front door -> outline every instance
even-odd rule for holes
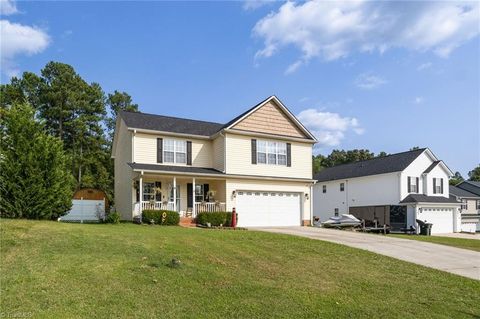
[[[176,211],[179,212],[180,210],[180,187],[178,184],[176,187]],[[169,203],[173,203],[174,199],[174,195],[173,190],[174,190],[173,185],[174,184],[169,184]]]

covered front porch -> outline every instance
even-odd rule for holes
[[[181,217],[188,217],[195,218],[199,212],[209,212],[226,211],[226,180],[210,177],[152,174],[139,173],[134,179],[133,184],[134,206],[133,208],[134,216],[141,216],[142,210],[166,210],[177,211]]]

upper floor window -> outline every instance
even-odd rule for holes
[[[282,142],[274,142],[261,140],[257,140],[257,163],[263,164],[278,165],[287,165],[287,144]]]
[[[176,163],[185,164],[187,159],[187,152],[186,141],[182,140],[170,139],[163,139],[163,162],[168,163]]]
[[[322,187],[322,192],[325,193],[327,192],[327,187],[328,186],[324,185]]]
[[[476,203],[476,209],[479,210],[480,210],[480,200],[477,200]]]
[[[334,210],[334,216],[337,217],[339,216],[339,210],[340,209],[336,208]]]
[[[408,180],[408,192],[411,193],[418,193],[419,191],[419,178],[417,177],[410,177],[409,175]]]
[[[443,194],[443,179],[441,178],[433,178],[433,193],[436,194]]]
[[[466,199],[462,199],[461,202],[461,209],[463,210],[467,210],[467,201]]]
[[[340,190],[342,193],[345,189],[345,183],[340,183]]]

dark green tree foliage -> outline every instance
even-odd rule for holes
[[[116,119],[119,111],[123,111],[138,112],[138,105],[133,103],[131,96],[125,92],[120,92],[115,90],[113,94],[108,94],[107,103],[110,109],[110,117],[107,118],[106,123],[107,128],[109,136],[110,136],[110,140],[113,140],[113,135],[116,123]]]
[[[41,71],[40,77],[26,71],[21,78],[13,78],[9,84],[1,85],[0,90],[2,108],[7,109],[15,102],[29,102],[37,112],[37,117],[45,122],[45,127],[50,134],[58,137],[63,141],[64,149],[69,156],[69,169],[75,178],[77,188],[86,187],[100,188],[106,192],[111,201],[113,194],[113,165],[110,157],[111,143],[104,131],[104,127],[108,126],[109,120],[106,116],[106,96],[98,83],[88,83],[78,75],[70,65],[56,62],[49,62]],[[128,96],[125,92],[121,95]]]
[[[377,157],[381,157],[389,155],[385,152],[381,152],[375,156],[375,154],[366,149],[355,149],[353,150],[334,150],[326,157],[320,154],[313,157],[313,170],[314,174],[320,171],[324,168],[359,161],[371,159]]]
[[[458,172],[455,172],[454,176],[449,180],[449,184],[452,185],[456,185],[460,183],[464,180],[461,174],[457,171]]]
[[[374,158],[374,153],[364,149],[356,149],[347,151],[341,150],[333,150],[331,154],[327,156],[323,162],[324,166],[329,167],[341,164],[344,164]]]
[[[61,216],[70,209],[73,190],[73,179],[67,167],[68,157],[64,152],[61,140],[46,133],[43,123],[36,121],[34,109],[26,103],[20,104],[13,103],[8,109],[2,109],[0,121],[1,144],[0,163],[0,213],[2,217],[38,219],[51,219]]]
[[[477,167],[472,170],[473,171],[468,172],[469,180],[472,181],[480,181],[480,165],[477,166]]]

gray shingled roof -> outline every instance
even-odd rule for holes
[[[449,188],[449,193],[452,195],[454,195],[460,198],[473,198],[480,199],[480,196],[479,196],[468,191],[452,185],[450,185]]]
[[[416,159],[426,148],[415,150],[389,155],[368,160],[334,166],[332,167],[326,168],[314,175],[314,179],[318,180],[319,182],[350,178],[374,175],[395,172],[402,171]]]
[[[143,170],[163,172],[177,172],[184,173],[207,174],[213,174],[224,175],[224,173],[215,169],[211,168],[184,166],[163,165],[157,164],[151,164],[131,163],[127,163],[132,169]]]
[[[432,169],[437,166],[441,161],[439,159],[438,161],[434,161],[423,173],[424,174],[426,174],[432,171],[430,170],[434,170]]]
[[[467,191],[475,194],[480,196],[480,182],[472,181],[464,181],[462,182],[456,186]]]
[[[133,128],[184,134],[196,135],[209,137],[222,130],[223,129],[228,127],[266,101],[272,98],[271,96],[244,112],[225,124],[218,123],[173,117],[137,112],[120,111],[119,115],[125,122],[129,128]]]
[[[223,128],[225,124],[187,119],[157,115],[145,113],[120,111],[119,115],[125,122],[128,127],[133,128],[144,129],[176,133],[204,136],[211,136]]]
[[[439,196],[429,196],[421,194],[409,194],[408,196],[403,199],[400,203],[453,203],[459,203],[458,201],[452,198],[450,198]]]

